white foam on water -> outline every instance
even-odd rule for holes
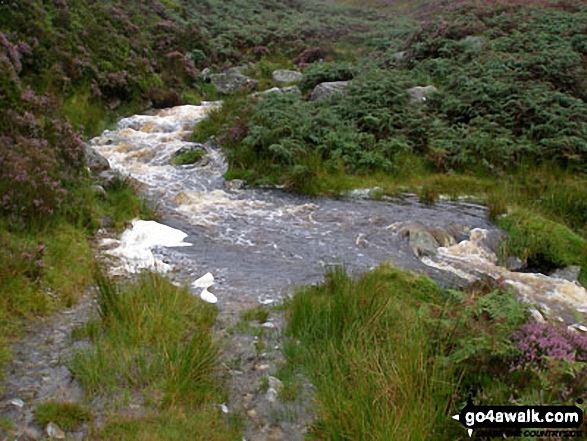
[[[136,273],[144,269],[147,269],[159,272],[166,272],[171,269],[170,265],[155,257],[153,250],[158,247],[178,247],[191,246],[192,244],[183,241],[188,235],[181,231],[154,221],[146,221],[134,219],[130,228],[124,231],[119,240],[115,242],[119,245],[113,249],[105,251],[105,253],[119,258],[122,263],[121,267],[113,269],[118,272],[121,270],[128,273]],[[107,239],[108,244],[113,244],[112,239]]]
[[[200,294],[200,298],[205,301],[209,303],[215,304],[218,300],[216,296],[207,290],[214,284],[214,276],[209,272],[203,276],[194,281],[191,285],[195,288],[203,288]]]
[[[587,305],[587,290],[575,283],[557,278],[535,273],[522,273],[510,271],[503,267],[497,265],[497,256],[483,246],[483,241],[487,238],[488,230],[480,229],[475,229],[471,231],[470,239],[450,247],[442,247],[438,249],[435,259],[423,258],[422,262],[429,266],[451,272],[469,281],[479,279],[481,275],[488,276],[510,287],[522,301],[538,305],[541,311],[552,318],[561,319],[558,315],[562,311],[572,316],[574,311],[584,312]]]

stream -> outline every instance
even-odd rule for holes
[[[320,282],[329,269],[340,266],[355,275],[387,262],[399,267],[426,274],[443,286],[458,286],[486,276],[513,289],[520,299],[534,304],[532,311],[537,319],[552,318],[563,321],[581,331],[587,331],[578,317],[587,310],[587,291],[573,282],[537,274],[513,272],[497,265],[496,253],[487,246],[489,236],[502,234],[488,221],[486,207],[464,202],[441,202],[430,205],[421,204],[416,197],[368,199],[369,190],[357,190],[338,198],[299,196],[276,189],[251,189],[223,179],[227,166],[220,151],[213,143],[197,144],[189,141],[194,126],[221,103],[204,103],[200,106],[182,106],[159,111],[154,115],[137,115],[120,120],[117,128],[91,140],[90,145],[108,160],[113,169],[138,181],[145,196],[158,206],[159,222],[135,220],[119,239],[107,239],[102,242],[102,252],[114,258],[110,266],[113,274],[135,273],[147,268],[167,273],[172,281],[190,285],[195,295],[216,304],[220,311],[216,332],[225,345],[222,362],[228,378],[229,402],[220,404],[223,411],[246,415],[245,439],[255,441],[278,440],[303,440],[305,428],[312,420],[311,385],[305,383],[300,399],[292,403],[280,403],[272,385],[267,392],[259,388],[262,378],[268,378],[271,384],[280,384],[273,376],[284,361],[282,350],[283,314],[273,311],[264,328],[264,350],[259,354],[258,338],[235,330],[241,312],[254,306],[277,304],[297,286]],[[440,231],[448,241],[424,256],[415,248],[412,237],[430,239],[433,231]],[[195,164],[177,166],[170,163],[177,152],[203,148],[205,156]]]

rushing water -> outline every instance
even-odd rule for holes
[[[179,231],[179,235],[169,230],[152,232],[159,239],[150,241],[135,256],[150,250],[157,246],[154,260],[162,268],[174,267],[180,279],[191,282],[208,273],[212,273],[215,283],[212,288],[221,310],[234,311],[257,304],[278,300],[294,285],[319,282],[328,268],[334,265],[344,265],[352,272],[363,271],[387,261],[404,268],[425,272],[439,282],[465,281],[472,274],[484,273],[498,279],[513,278],[510,286],[524,285],[522,291],[525,299],[543,302],[546,289],[557,293],[556,301],[577,306],[587,306],[587,296],[583,288],[564,286],[574,297],[565,299],[556,281],[533,287],[503,268],[497,272],[493,260],[479,262],[472,247],[441,249],[436,258],[422,261],[415,256],[404,237],[394,232],[399,223],[417,222],[427,227],[445,227],[496,229],[488,222],[485,207],[462,203],[443,203],[427,206],[410,199],[376,201],[357,198],[310,198],[289,194],[279,190],[247,189],[228,189],[223,178],[226,167],[221,153],[211,145],[205,145],[206,158],[197,165],[170,166],[172,155],[181,148],[193,146],[188,140],[193,126],[219,104],[207,103],[201,106],[183,106],[161,111],[155,116],[140,115],[122,119],[116,131],[107,131],[91,141],[92,146],[109,160],[112,167],[143,183],[147,196],[156,201],[163,216],[162,223]],[[114,253],[122,257],[132,248],[122,240]],[[125,269],[135,270],[145,265],[127,260]],[[532,290],[538,290],[540,295],[534,298]]]

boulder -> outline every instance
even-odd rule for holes
[[[337,81],[335,82],[325,82],[317,85],[314,89],[311,95],[310,100],[315,101],[327,98],[333,95],[343,93],[346,88],[352,82],[348,81]]]
[[[275,70],[272,74],[273,82],[278,86],[290,83],[297,83],[301,81],[303,77],[302,73],[297,71],[280,69],[281,70]]]
[[[225,186],[227,189],[238,190],[242,189],[246,187],[246,181],[244,180],[238,179],[234,179],[225,182]]]
[[[237,67],[224,72],[210,75],[210,79],[212,84],[219,93],[224,94],[229,94],[254,88],[258,83],[258,81],[250,78],[241,73]]]
[[[437,87],[431,86],[417,86],[412,88],[407,91],[410,96],[410,102],[415,104],[419,104],[423,103],[428,99],[430,95],[437,92]]]
[[[261,97],[270,95],[276,93],[280,93],[278,94],[285,93],[285,94],[290,93],[301,94],[300,90],[297,86],[293,85],[295,86],[282,87],[284,88],[275,87],[263,91],[257,92],[256,92],[252,95],[256,97]]]
[[[198,78],[205,82],[210,82],[210,77],[212,73],[212,70],[209,68],[204,68],[200,73]]]

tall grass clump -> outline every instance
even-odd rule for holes
[[[288,331],[291,341],[286,350],[290,363],[301,366],[316,388],[318,419],[313,428],[319,439],[353,439],[376,440],[403,439],[426,439],[431,434],[436,420],[441,419],[445,406],[444,397],[448,392],[449,383],[445,373],[435,361],[436,349],[430,343],[429,331],[424,320],[426,305],[439,301],[440,292],[436,285],[428,279],[387,267],[382,267],[353,281],[341,270],[328,274],[323,285],[304,288],[295,295],[288,307],[289,326]]]
[[[212,435],[211,439],[236,439],[234,430],[223,425],[217,404],[223,401],[220,380],[215,377],[218,349],[211,335],[211,328],[216,318],[216,308],[196,298],[185,288],[178,288],[162,277],[154,274],[142,274],[137,281],[120,286],[101,276],[97,276],[100,332],[90,332],[93,348],[76,354],[71,364],[72,372],[89,392],[111,397],[123,393],[140,393],[151,411],[145,420],[112,420],[105,432],[114,431],[120,439],[131,439],[137,426],[141,426],[142,439],[157,439],[152,431],[165,433],[165,428],[172,419],[179,426],[169,428],[170,433],[186,433],[191,428],[200,426],[211,432],[220,430],[220,434]],[[177,435],[166,435],[163,439],[182,439]],[[201,439],[208,435],[201,433]],[[156,415],[155,410],[162,412]]]

